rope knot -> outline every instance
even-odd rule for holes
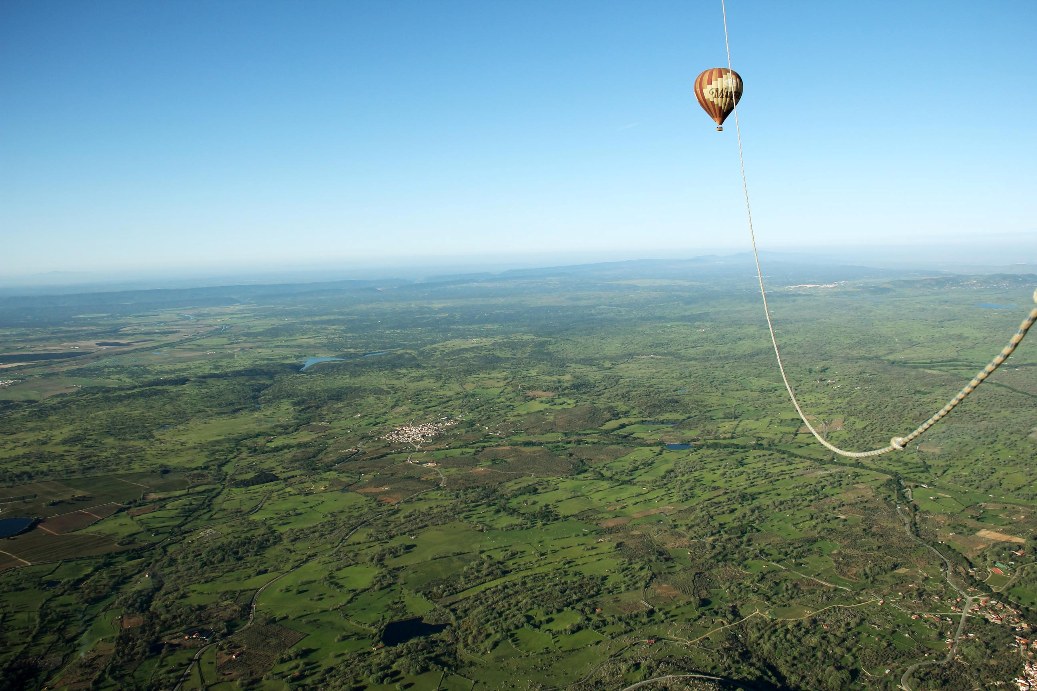
[[[904,448],[905,439],[902,437],[893,437],[890,441],[890,446],[897,450],[903,450]]]

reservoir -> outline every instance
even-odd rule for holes
[[[435,634],[447,628],[447,624],[428,624],[418,617],[389,623],[381,635],[381,642],[387,646],[393,646],[417,638]]]
[[[332,357],[310,357],[305,360],[303,367],[299,371],[304,372],[310,368],[319,363],[335,361],[342,361],[344,358]]]
[[[671,444],[666,444],[665,447],[668,450],[685,450],[693,448],[693,445],[689,443],[675,443]]]
[[[35,525],[36,521],[34,518],[22,517],[16,517],[12,518],[0,519],[0,538],[5,538],[14,536],[26,531]]]
[[[359,358],[366,358],[375,357],[388,354],[393,351],[387,350],[365,352],[358,356],[354,355],[347,358],[337,357],[310,357],[306,359],[300,371],[304,372],[319,363],[337,361],[353,360]]]

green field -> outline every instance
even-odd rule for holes
[[[0,389],[0,515],[44,518],[35,530],[0,542],[0,686],[7,688],[392,688],[432,689],[523,688],[617,689],[665,675],[699,673],[729,680],[687,688],[897,689],[910,666],[944,656],[966,598],[988,598],[966,621],[956,658],[913,670],[910,688],[989,688],[1021,674],[1023,658],[1013,643],[1024,622],[1037,627],[1037,349],[1027,342],[995,376],[942,423],[905,451],[861,461],[836,457],[812,441],[786,399],[748,274],[691,263],[661,262],[410,283],[403,281],[225,289],[154,296],[149,292],[74,297],[66,310],[43,311],[29,298],[0,305],[0,338],[24,353],[113,340],[135,345],[92,349],[80,358],[20,363],[2,376],[15,382]],[[790,376],[806,409],[836,445],[857,449],[880,447],[930,416],[1003,346],[1023,315],[979,304],[1028,304],[1034,276],[863,278],[822,290],[774,288],[773,309]],[[415,618],[445,629],[384,646],[387,625]],[[800,282],[838,280],[838,269],[801,270]],[[340,357],[300,372],[307,357]]]

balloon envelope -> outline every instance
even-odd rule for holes
[[[743,90],[743,83],[741,77],[735,72],[727,68],[710,68],[699,74],[694,83],[694,89],[696,97],[699,103],[709,116],[716,122],[718,131],[722,131],[722,124],[734,109],[736,103],[740,100]]]

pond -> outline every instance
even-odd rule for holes
[[[670,444],[665,444],[665,448],[668,450],[685,450],[693,448],[693,445],[689,443],[674,443]]]
[[[35,525],[37,519],[26,517],[14,517],[12,518],[0,519],[0,538],[5,538],[14,536],[26,531]]]
[[[447,628],[447,624],[426,624],[420,617],[388,623],[381,636],[381,642],[387,646],[393,646],[416,638],[428,636],[439,632]]]

